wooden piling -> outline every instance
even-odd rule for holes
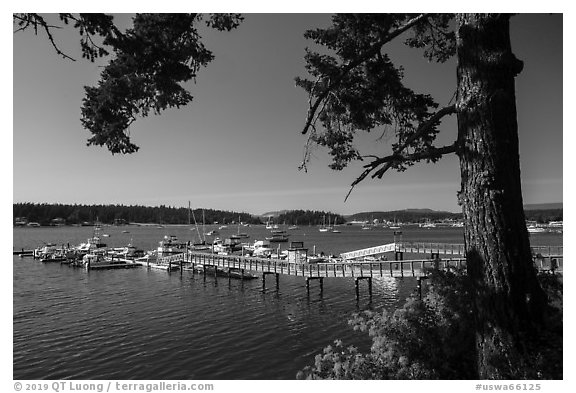
[[[370,298],[372,298],[372,277],[370,277],[368,278],[368,282],[369,294]]]

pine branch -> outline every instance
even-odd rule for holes
[[[365,170],[351,185],[351,187],[345,198],[346,201],[356,185],[362,181],[381,165],[385,165],[374,173],[371,177],[374,178],[376,177],[381,178],[387,170],[391,168],[394,164],[417,161],[424,159],[436,159],[448,154],[455,153],[458,147],[458,143],[457,141],[450,145],[441,147],[440,148],[432,147],[425,151],[412,154],[393,154],[385,157],[377,158],[364,166]]]
[[[39,26],[44,29],[51,44],[55,50],[57,54],[72,61],[77,61],[59,49],[51,33],[51,28],[61,28],[58,26],[54,26],[50,25],[38,14],[33,13],[31,14],[26,14],[25,18],[13,14],[13,18],[21,21],[26,22],[20,29],[16,30],[16,32],[24,30],[31,25],[33,26],[36,34],[37,34],[38,25]]]
[[[375,44],[363,54],[359,56],[356,60],[352,61],[345,66],[339,76],[327,86],[325,90],[319,95],[313,106],[309,109],[306,122],[302,134],[306,134],[309,128],[312,123],[319,106],[328,96],[330,92],[340,84],[346,75],[352,70],[380,52],[382,46],[389,42],[409,29],[423,20],[427,19],[431,14],[422,14],[410,20],[404,25],[392,32],[388,34],[382,39]]]

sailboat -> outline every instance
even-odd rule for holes
[[[323,217],[323,223],[321,227],[319,228],[319,232],[328,232],[329,228],[327,226],[326,228],[325,221],[325,214]]]
[[[238,222],[237,234],[233,235],[230,236],[231,239],[236,239],[247,238],[250,236],[246,233],[240,233],[240,217],[239,215]]]
[[[401,229],[400,225],[398,225],[396,218],[395,216],[394,221],[394,225],[390,225],[389,228],[393,230]]]
[[[270,221],[270,217],[269,215],[266,225],[266,229],[273,229],[273,226],[271,222]]]
[[[194,220],[196,231],[198,235],[199,242],[197,242],[193,243],[193,249],[198,251],[201,250],[206,250],[210,249],[210,246],[206,244],[206,242],[204,230],[204,210],[203,213],[203,227],[202,236],[201,236],[195,216],[194,211],[192,211],[192,215]],[[190,216],[190,205],[189,207],[189,216]],[[190,217],[189,217],[189,221],[190,221]]]
[[[295,230],[299,229],[298,225],[297,224],[297,218],[296,221],[295,225],[290,225],[292,226],[288,227],[288,230]]]
[[[340,230],[336,228],[337,217],[336,216],[334,222],[331,232],[334,233],[341,233],[341,231]]]

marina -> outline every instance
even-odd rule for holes
[[[337,338],[366,350],[370,344],[368,336],[349,329],[347,320],[354,312],[393,310],[420,287],[425,292],[427,280],[417,281],[423,267],[433,267],[432,252],[444,252],[444,244],[451,244],[441,256],[442,261],[456,267],[463,257],[456,252],[462,241],[462,228],[403,228],[403,249],[396,249],[400,239],[390,229],[376,228],[366,232],[359,226],[340,226],[341,233],[319,232],[317,228],[304,226],[291,231],[290,242],[271,244],[262,239],[271,234],[269,230],[256,225],[245,228],[252,246],[266,251],[262,255],[286,256],[286,260],[253,256],[213,254],[208,250],[166,255],[159,261],[150,253],[149,262],[164,265],[170,258],[178,270],[168,270],[145,265],[132,269],[77,269],[58,263],[42,263],[37,259],[21,256],[23,251],[34,250],[40,244],[49,244],[56,249],[86,242],[94,233],[93,227],[13,228],[14,306],[14,377],[22,379],[77,378],[149,379],[151,365],[161,362],[164,366],[152,377],[164,379],[292,379],[298,369],[314,361],[314,356]],[[156,250],[166,235],[173,235],[181,243],[193,242],[195,233],[184,226],[106,226],[108,249],[119,250],[131,243],[138,250]],[[558,254],[562,249],[562,234],[546,233],[532,236],[534,252],[543,256]],[[308,250],[308,262],[287,251],[296,241]],[[359,261],[330,260],[349,252],[357,252]],[[221,239],[238,232],[236,226],[220,230]],[[128,367],[115,368],[116,359],[121,359]],[[243,335],[241,341],[235,340],[230,331]],[[388,260],[379,260],[384,247]],[[206,244],[211,246],[214,238],[207,238]],[[543,267],[548,267],[548,259],[542,259]],[[206,226],[207,232],[218,227]]]

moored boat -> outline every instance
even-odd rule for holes
[[[285,234],[274,233],[271,237],[266,237],[266,241],[267,240],[272,243],[282,242],[286,242],[290,239],[288,239],[289,235]]]

